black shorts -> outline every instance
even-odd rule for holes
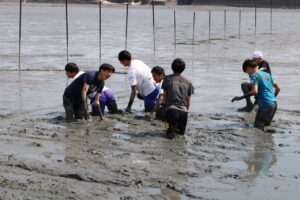
[[[169,122],[169,126],[178,132],[179,134],[184,135],[187,123],[188,116],[188,112],[186,112],[176,109],[169,109],[165,111],[164,115],[164,119],[168,124]]]
[[[255,122],[254,125],[256,128],[263,129],[264,127],[265,126],[270,125],[273,118],[277,110],[277,105],[275,104],[269,107],[263,108],[259,108],[256,114]]]

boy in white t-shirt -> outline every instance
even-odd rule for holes
[[[121,64],[126,67],[129,67],[128,72],[128,80],[131,87],[131,93],[127,108],[126,107],[126,112],[131,112],[131,107],[133,103],[135,97],[138,91],[140,97],[144,100],[145,112],[151,112],[154,108],[156,104],[158,93],[159,95],[159,89],[156,85],[151,73],[151,70],[146,64],[139,60],[131,58],[131,53],[125,50],[124,50],[119,53],[118,58]]]

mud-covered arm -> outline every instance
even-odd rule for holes
[[[94,107],[95,105],[99,113],[100,120],[103,120],[103,116],[101,111],[100,100],[100,93],[98,92],[96,92],[94,103]]]
[[[137,86],[136,85],[132,85],[131,88],[131,93],[130,98],[126,109],[127,110],[125,111],[130,113],[131,111],[131,107],[134,101],[134,99],[136,95]]]
[[[162,104],[163,100],[163,94],[159,94],[159,96],[157,100],[156,104],[150,114],[150,120],[153,120],[155,116],[155,113],[161,104]]]
[[[237,96],[235,97],[230,101],[235,102],[233,101],[238,101],[251,96],[255,96],[257,94],[258,90],[258,86],[255,84],[254,86],[253,84],[251,91],[246,94],[245,94],[242,96]]]
[[[84,110],[84,115],[85,119],[88,119],[88,113],[87,98],[87,92],[89,88],[89,85],[86,83],[85,82],[82,90],[81,98],[82,96],[82,102]]]

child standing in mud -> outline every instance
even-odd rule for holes
[[[272,77],[269,73],[259,70],[255,61],[248,59],[243,62],[243,71],[249,74],[251,80],[250,84],[252,85],[251,91],[250,91],[242,96],[232,98],[232,102],[244,99],[245,98],[249,98],[253,95],[257,95],[259,108],[256,115],[254,126],[255,127],[264,131],[264,127],[271,124],[271,122],[276,112],[277,108],[277,102],[276,97],[279,93],[280,89],[277,84],[274,84]],[[273,86],[276,90],[274,92]]]
[[[68,122],[72,121],[76,119],[81,119],[83,118],[88,119],[87,96],[91,94],[95,93],[94,102],[94,106],[98,108],[99,114],[102,120],[102,114],[100,108],[99,96],[102,91],[104,87],[104,80],[108,79],[112,74],[115,70],[114,67],[108,64],[102,64],[99,68],[99,72],[93,71],[87,72],[82,74],[74,80],[72,82],[65,90],[63,97],[63,104],[65,109],[66,115],[66,121]],[[69,66],[67,63],[66,70],[67,75],[69,78],[68,71]],[[76,67],[74,63],[71,63],[72,67]]]
[[[187,123],[188,117],[188,110],[190,106],[191,99],[191,95],[194,94],[194,88],[191,82],[180,74],[185,70],[185,63],[182,59],[176,58],[172,63],[171,67],[173,72],[173,74],[166,76],[163,82],[162,87],[164,91],[163,98],[163,105],[165,105],[165,110],[164,117],[166,125],[167,131],[166,129],[166,134],[167,138],[172,139],[178,134],[184,135]]]
[[[271,72],[270,67],[267,61],[263,59],[263,55],[261,51],[254,51],[252,55],[252,59],[257,65],[259,70],[263,71],[270,74],[271,76]],[[250,112],[253,110],[254,106],[257,102],[255,99],[255,102],[253,104],[250,97],[247,97],[246,100],[246,106],[237,110],[240,112]],[[244,94],[246,94],[251,91],[252,87],[252,84],[247,82],[244,82],[241,84],[241,88]],[[256,99],[256,97],[254,98]]]

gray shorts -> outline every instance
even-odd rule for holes
[[[255,127],[263,130],[264,128],[264,126],[266,126],[270,125],[273,118],[277,110],[277,104],[275,104],[269,107],[263,108],[259,108],[256,115],[254,126]]]

